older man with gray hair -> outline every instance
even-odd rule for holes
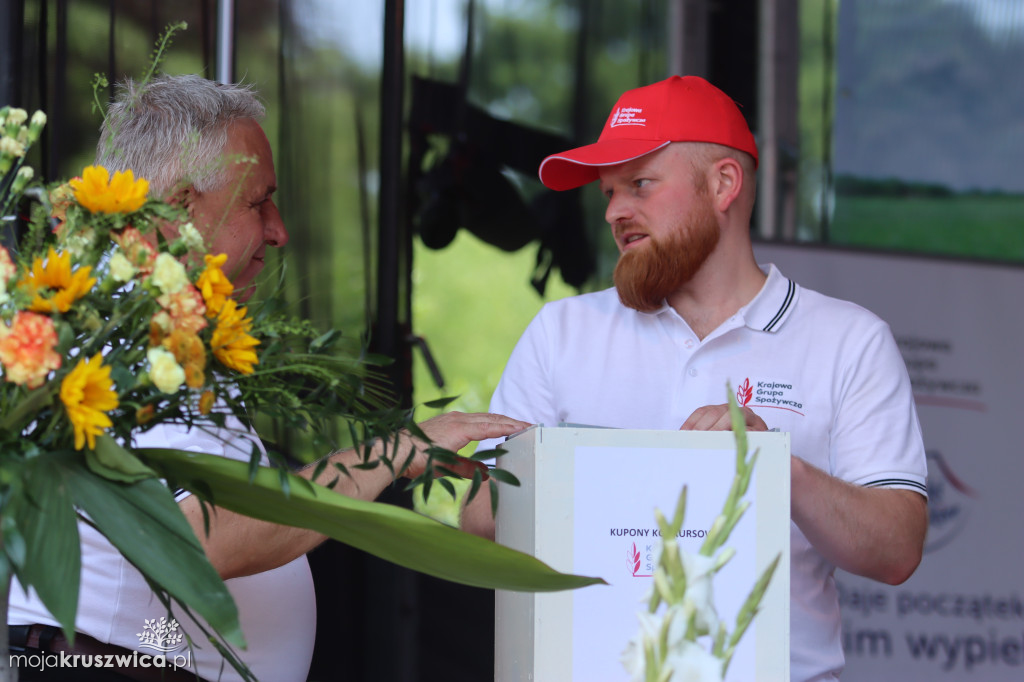
[[[183,203],[212,253],[228,254],[224,268],[242,298],[250,296],[268,247],[284,247],[289,236],[273,198],[277,183],[270,145],[260,123],[265,110],[250,87],[220,84],[195,76],[176,76],[123,85],[103,124],[97,161],[112,171],[128,169],[150,181],[153,194]],[[259,679],[276,682],[304,682],[311,662],[316,621],[313,585],[305,554],[326,539],[316,532],[259,521],[221,509],[210,515],[207,533],[199,501],[185,491],[177,499],[213,566],[224,579],[236,602],[248,647],[239,657]],[[144,621],[166,616],[166,610],[141,575],[103,536],[85,522],[78,523],[82,546],[81,594],[73,649],[62,637],[57,622],[34,595],[13,589],[9,614],[13,646],[44,653],[124,654],[138,648]],[[193,639],[189,672],[143,668],[23,670],[22,680],[125,680],[174,679],[242,680],[187,617],[180,628]],[[136,437],[136,446],[158,446],[197,451],[248,461],[253,444],[266,456],[257,434],[231,416],[220,434],[163,423]],[[503,436],[527,427],[527,423],[497,415],[447,413],[419,425],[435,444],[455,452],[472,441]],[[334,483],[336,492],[371,501],[393,480],[387,467],[358,470],[359,453],[348,450],[328,455],[329,462],[346,465],[353,474]],[[422,473],[426,456],[419,453],[408,475]],[[329,485],[333,467],[326,467],[317,482]],[[311,479],[317,468],[305,468],[299,474]]]

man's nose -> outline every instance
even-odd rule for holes
[[[276,204],[271,201],[265,221],[264,226],[265,241],[269,246],[282,247],[286,245],[289,240],[289,235]]]
[[[631,219],[633,214],[632,205],[627,196],[620,193],[615,193],[610,197],[605,214],[605,220],[610,225],[614,225],[618,222],[624,220]]]

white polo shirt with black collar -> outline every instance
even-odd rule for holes
[[[741,404],[753,409],[771,429],[791,433],[792,453],[832,475],[856,485],[901,488],[926,493],[925,452],[907,371],[887,323],[862,307],[800,287],[771,265],[762,267],[768,277],[759,295],[701,341],[670,306],[645,314],[621,305],[614,288],[548,303],[535,317],[514,349],[490,404],[491,411],[534,423],[553,425],[563,422],[622,428],[677,430],[698,407],[726,403],[727,381]],[[791,680],[836,680],[844,664],[834,570],[793,523],[791,530]]]

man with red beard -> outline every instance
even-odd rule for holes
[[[615,288],[549,303],[534,319],[513,351],[491,403],[491,411],[546,426],[566,422],[621,428],[719,430],[731,429],[724,393],[727,382],[735,388],[749,430],[777,429],[791,434],[791,680],[836,680],[844,665],[835,567],[895,585],[907,580],[920,562],[927,523],[925,454],[907,372],[887,324],[865,309],[797,286],[773,265],[757,265],[749,236],[758,158],[755,140],[734,101],[702,78],[678,76],[622,94],[596,143],[548,157],[540,167],[540,180],[552,190],[568,190],[596,180],[608,201],[606,217],[621,254],[614,276]],[[478,501],[465,513],[466,525],[487,532],[487,514],[479,514]],[[772,398],[754,392],[770,384]]]

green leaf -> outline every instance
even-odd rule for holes
[[[23,566],[26,559],[27,551],[24,539],[13,517],[6,514],[0,520],[0,534],[2,534],[3,548],[5,554],[10,563],[19,568]]]
[[[69,488],[74,486],[53,463],[62,455],[73,455],[73,453],[54,453],[35,458],[26,464],[23,496],[18,500],[15,515],[25,546],[24,566],[16,573],[25,588],[31,585],[40,599],[69,637],[73,636],[78,601],[81,565],[80,546],[76,515]]]
[[[423,402],[424,407],[441,409],[458,399],[457,396],[451,396]]]
[[[503,469],[493,468],[488,471],[489,477],[503,483],[519,487],[520,483],[517,477],[509,471]]]
[[[496,458],[507,453],[507,450],[500,448],[491,449],[478,451],[468,457],[471,459],[477,461],[483,461]]]
[[[392,505],[349,498],[314,484],[307,486],[293,485],[288,499],[282,495],[276,471],[261,468],[251,485],[247,481],[245,463],[211,455],[163,449],[141,449],[137,452],[155,468],[188,487],[191,481],[201,479],[214,491],[218,506],[258,519],[313,530],[397,564],[440,578],[476,587],[532,592],[566,590],[605,582],[601,579],[560,573],[533,557],[450,527],[406,509]]]
[[[310,353],[316,353],[324,351],[332,345],[341,337],[341,332],[333,328],[310,343],[309,347]]]
[[[59,458],[57,470],[66,477],[75,502],[88,517],[92,524],[135,566],[151,581],[159,585],[173,597],[198,613],[230,643],[244,647],[244,638],[239,624],[237,609],[221,578],[210,564],[196,536],[167,488],[156,479],[148,479],[129,484],[114,482],[94,475],[73,456]],[[245,480],[248,463],[236,462],[241,467],[237,471],[238,478]]]
[[[94,450],[85,450],[85,458],[89,469],[98,475],[111,480],[129,483],[149,478],[156,478],[156,474],[153,470],[146,466],[133,454],[124,448],[108,435],[101,435],[96,440],[96,446]]]

